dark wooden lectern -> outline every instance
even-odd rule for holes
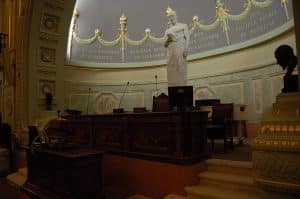
[[[97,150],[89,149],[64,150],[58,151],[46,149],[37,149],[32,154],[30,149],[28,149],[28,179],[23,188],[24,192],[35,198],[76,199],[96,199],[102,198],[102,183],[101,164],[102,152]]]

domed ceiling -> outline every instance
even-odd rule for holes
[[[164,34],[167,24],[167,19],[165,11],[168,6],[177,12],[179,22],[188,24],[190,31],[189,60],[197,59],[204,57],[239,49],[256,44],[276,36],[289,29],[293,26],[292,1],[283,0],[200,0],[93,0],[77,0],[70,28],[68,51],[67,56],[68,64],[89,67],[105,67],[112,68],[143,67],[157,65],[165,63],[166,51],[163,45],[164,41]]]

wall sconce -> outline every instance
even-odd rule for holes
[[[6,42],[8,35],[4,33],[0,33],[0,53],[2,53],[2,51],[5,47],[6,49],[7,40]]]

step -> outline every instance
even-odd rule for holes
[[[220,182],[225,183],[230,183],[239,185],[252,186],[254,181],[253,182],[253,177],[248,176],[244,176],[233,174],[229,174],[217,172],[211,171],[203,171],[205,172],[201,172],[198,176],[200,177],[200,183],[202,183],[202,180],[206,179]]]
[[[231,160],[215,159],[209,159],[205,161],[207,165],[215,165],[224,166],[235,167],[248,169],[252,169],[253,165],[252,166],[252,162],[248,161],[237,161]]]
[[[162,199],[187,199],[187,197],[179,195],[174,194],[170,194],[166,196]]]
[[[206,171],[199,174],[200,182],[199,186],[200,185],[207,185],[218,188],[222,188],[230,190],[230,189],[235,190],[237,190],[245,192],[252,193],[255,188],[252,176],[244,176],[232,174],[228,174],[216,172]]]
[[[231,174],[237,174],[245,176],[252,176],[253,174],[252,166],[252,162],[242,161],[223,160],[219,159],[208,159],[210,160],[206,160],[206,163],[208,171],[213,171]]]
[[[17,188],[21,188],[23,186],[27,179],[28,178],[19,172],[15,172],[17,173],[13,173],[7,176],[6,179],[9,184]]]
[[[190,199],[258,199],[256,192],[250,193],[241,191],[237,191],[233,189],[228,189],[206,185],[197,185],[195,186],[191,186],[184,188],[187,193],[187,198]]]
[[[128,199],[153,199],[151,198],[143,195],[137,194],[136,194],[127,198]]]
[[[209,186],[199,185],[194,186],[186,187],[185,190],[187,193],[187,199],[299,199],[299,196],[291,195],[283,193],[272,191],[263,190],[259,188],[253,189],[252,193],[244,192],[236,190],[228,190],[226,189]]]

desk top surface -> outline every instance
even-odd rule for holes
[[[38,152],[46,153],[54,155],[67,157],[72,158],[77,158],[85,156],[101,155],[104,154],[104,151],[95,149],[93,148],[83,147],[72,149],[55,150],[46,148],[42,148],[38,147],[34,150]],[[31,150],[31,148],[27,145],[21,145],[20,148],[24,150]]]
[[[57,150],[47,149],[37,148],[35,151],[39,153],[45,153],[49,155],[60,156],[66,158],[70,158],[72,159],[86,157],[92,156],[96,156],[103,155],[104,153],[103,151],[90,148],[85,148],[71,149]]]
[[[193,111],[177,111],[159,112],[154,112],[148,111],[140,113],[136,113],[129,111],[128,112],[126,111],[123,113],[106,113],[100,114],[88,115],[84,115],[76,116],[73,118],[82,118],[97,117],[114,116],[135,116],[144,115],[142,116],[149,115],[173,115],[190,114],[207,114],[207,112],[205,111],[195,110],[191,110]],[[71,114],[66,116],[63,116],[63,118],[72,118]]]

